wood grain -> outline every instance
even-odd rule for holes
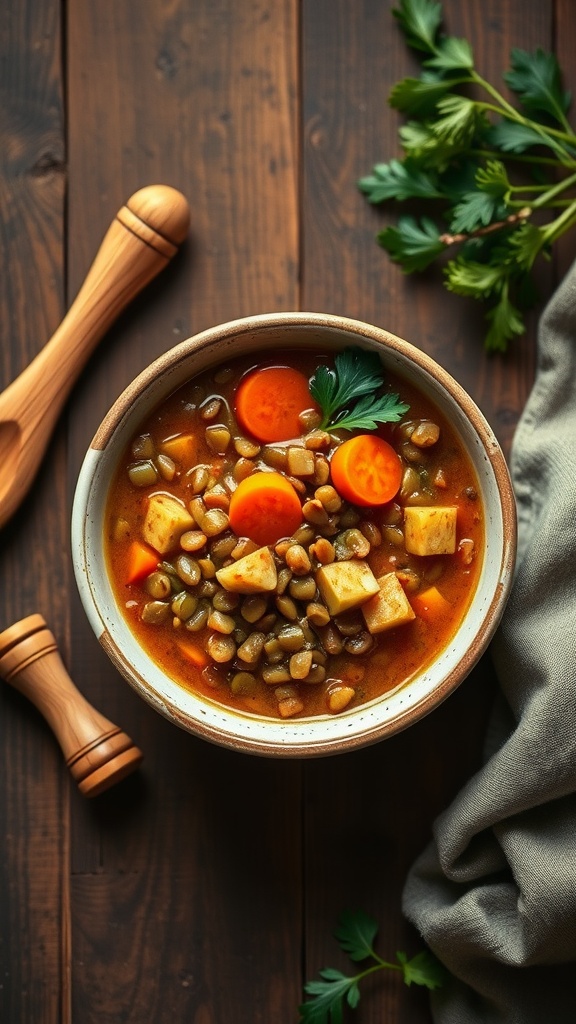
[[[191,241],[159,286],[152,285],[140,304],[138,316],[129,313],[98,350],[74,394],[69,427],[71,464],[78,466],[97,423],[120,390],[156,355],[196,330],[243,314],[298,306],[297,267],[298,256],[296,2],[149,4],[144,17],[139,2],[93,4],[85,0],[70,7],[70,287],[72,296],[93,241],[119,192],[153,179],[179,187],[192,206]],[[178,1019],[275,1021],[297,1004],[300,996],[301,880],[300,767],[227,754],[174,729],[136,698],[102,655],[79,607],[73,607],[73,677],[81,680],[89,699],[128,731],[145,755],[142,773],[91,807],[75,807],[72,822],[73,1018],[83,1023],[111,1020],[171,1022]],[[88,146],[85,123],[94,127]]]
[[[394,209],[371,209],[357,190],[355,182],[376,164],[400,154],[398,131],[403,119],[386,104],[393,83],[417,71],[417,63],[405,46],[388,5],[378,0],[361,0],[352,8],[346,1],[314,0],[303,5],[303,121],[304,133],[303,194],[303,306],[348,314],[376,323],[409,340],[437,359],[467,388],[489,420],[506,452],[509,448],[515,424],[533,379],[535,315],[530,320],[527,342],[516,347],[507,358],[486,359],[482,344],[484,326],[478,304],[446,294],[435,271],[406,278],[375,243],[375,233],[396,217]],[[478,69],[492,80],[500,82],[512,44],[527,49],[552,45],[552,3],[463,5],[449,2],[443,4],[450,32],[473,39]],[[539,276],[543,294],[551,293],[551,275],[545,271]]]
[[[375,211],[355,190],[355,182],[375,164],[398,155],[398,114],[387,106],[388,93],[396,81],[415,72],[416,64],[404,45],[387,3],[363,0],[352,7],[343,0],[312,0],[303,4],[303,302],[306,307],[346,313],[383,326],[414,343],[434,357],[464,385],[487,416],[506,451],[533,379],[535,360],[534,317],[527,338],[507,359],[487,358],[482,348],[483,328],[476,305],[447,295],[433,273],[406,278],[374,241],[375,232],[394,218],[394,211]],[[305,766],[305,810],[306,974],[312,978],[325,963],[349,967],[330,935],[342,909],[360,907],[380,922],[379,948],[383,957],[393,957],[396,949],[417,952],[418,939],[401,919],[401,894],[407,870],[431,834],[431,823],[480,761],[483,732],[494,693],[494,679],[487,657],[454,696],[424,722],[378,747],[341,758]],[[506,67],[510,46],[550,48],[554,13],[551,3],[462,5],[449,0],[443,4],[450,32],[473,40],[478,67],[496,81]],[[404,1024],[426,1024],[431,1020],[426,997],[406,991],[393,975],[376,981],[361,1009],[362,1024],[396,1020]],[[553,285],[548,273],[543,282],[548,290]]]
[[[8,0],[0,17],[0,136],[3,140],[0,167],[0,288],[1,386],[5,387],[37,353],[62,318],[64,295],[64,211],[65,159],[60,7],[51,0]],[[56,741],[39,715],[20,695],[1,684],[0,745],[2,756],[0,811],[0,840],[2,851],[0,918],[0,1020],[13,1024],[69,1023],[68,947],[69,930],[68,787]],[[3,628],[33,611],[44,612],[67,650],[67,600],[70,584],[66,559],[66,504],[63,436],[59,430],[30,498],[22,507],[18,519],[5,528],[0,539],[0,616]]]
[[[199,330],[245,314],[295,309],[334,312],[371,321],[415,342],[449,369],[477,400],[507,451],[534,376],[538,308],[530,319],[528,335],[506,359],[485,357],[478,307],[444,293],[434,273],[406,279],[373,238],[393,212],[370,208],[355,186],[372,165],[398,153],[399,116],[386,105],[391,84],[417,68],[391,15],[392,0],[129,0],[7,0],[0,14],[0,387],[6,387],[40,351],[73,301],[111,218],[130,194],[153,181],[182,190],[192,206],[192,235],[166,272],[146,289],[108,332],[74,387],[30,493],[0,537],[0,631],[24,616],[39,611],[53,630],[72,678],[95,708],[127,731],[146,755],[142,770],[96,800],[84,801],[71,783],[59,747],[43,718],[18,692],[1,685],[0,910],[0,1020],[5,1024],[147,1024],[296,1023],[303,982],[327,964],[349,968],[331,933],[344,908],[360,906],[380,921],[379,948],[384,955],[418,950],[420,941],[401,916],[401,892],[409,866],[430,837],[432,822],[480,762],[483,735],[497,683],[486,657],[456,694],[424,721],[386,742],[345,756],[300,763],[245,757],[204,743],[176,729],[141,701],[115,671],[90,631],[71,576],[68,528],[70,505],[81,460],[102,417],[124,387],[158,354]],[[569,0],[487,0],[482,5],[443,0],[450,32],[472,38],[479,68],[496,81],[506,66],[510,46],[556,48],[573,90],[576,10]],[[362,995],[357,1024],[432,1024],[427,995],[392,978],[375,978]],[[544,300],[574,259],[575,242],[568,237],[538,277]]]

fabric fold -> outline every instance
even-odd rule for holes
[[[432,1011],[436,1024],[573,1024],[576,1019],[576,264],[546,307],[539,326],[537,377],[513,439],[511,473],[518,505],[518,561],[510,599],[490,649],[498,677],[500,692],[486,739],[484,764],[434,824],[433,840],[409,873],[403,896],[404,912],[452,974],[448,984],[432,995]]]

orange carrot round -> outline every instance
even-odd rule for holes
[[[309,392],[309,383],[305,375],[290,367],[282,366],[272,366],[253,370],[239,383],[235,399],[235,410],[238,421],[242,429],[260,441],[267,443],[288,440],[299,436],[303,431],[298,418],[302,412],[317,407]]]
[[[287,479],[277,472],[256,472],[241,481],[231,496],[229,510],[230,525],[237,535],[247,537],[262,546],[274,544],[281,538],[291,536],[301,524],[303,516],[300,500],[294,488]]]
[[[367,506],[377,506],[392,500],[400,488],[402,476],[402,464],[400,458],[391,445],[378,436],[371,434],[361,434],[343,442],[333,453],[330,465],[333,485],[342,497],[356,505]]]

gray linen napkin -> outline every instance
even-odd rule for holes
[[[404,890],[404,912],[451,973],[450,981],[432,996],[432,1013],[437,1024],[575,1024],[576,1020],[576,263],[545,310],[540,323],[537,378],[515,435],[510,464],[519,514],[519,554],[512,595],[490,649],[501,687],[486,741],[484,764],[434,824],[434,840],[412,868]]]

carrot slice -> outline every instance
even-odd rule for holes
[[[251,371],[239,384],[235,398],[235,412],[241,428],[261,442],[268,443],[287,440],[297,437],[303,432],[298,417],[303,412],[317,407],[310,393],[308,379],[301,373],[293,368],[282,366],[272,366]]]
[[[200,645],[184,642],[179,642],[178,647],[182,654],[196,667],[200,669],[204,668],[208,665],[210,660],[206,652]]]
[[[133,584],[139,582],[157,568],[159,561],[158,553],[140,541],[133,541],[128,550],[127,569],[126,584]]]
[[[444,618],[451,612],[452,608],[450,604],[435,586],[430,586],[425,590],[414,595],[411,599],[412,606],[417,615],[426,621]]]
[[[332,456],[330,465],[333,485],[343,498],[355,504],[363,506],[377,506],[392,500],[399,489],[402,477],[402,464],[400,458],[391,445],[378,436],[371,434],[362,434],[345,441],[337,448]]]
[[[300,500],[294,488],[288,480],[277,472],[256,472],[241,481],[231,496],[228,515],[231,527],[238,536],[248,537],[260,546],[275,544],[281,537],[290,537],[301,524],[303,516]]]

